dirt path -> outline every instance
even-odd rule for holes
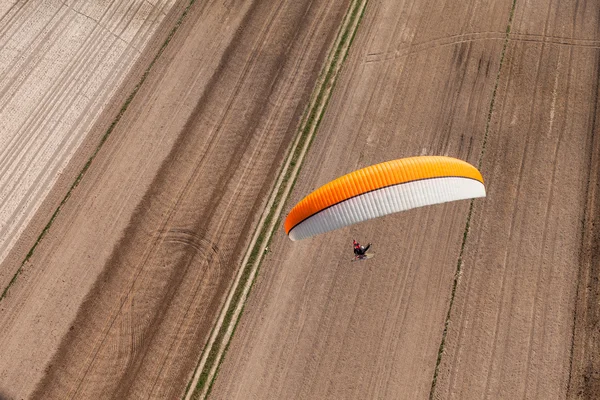
[[[0,11],[0,264],[6,258],[56,182],[64,172],[71,158],[84,141],[109,101],[124,81],[163,21],[167,19],[176,0],[160,0],[152,3],[140,0],[131,0],[115,2],[88,2],[83,0],[30,2],[2,1]],[[7,262],[0,269],[0,286],[3,290],[7,282],[12,278],[19,262]],[[27,239],[18,254],[24,256],[33,243]]]
[[[0,347],[7,356],[0,359],[0,389],[15,397],[28,397],[42,377],[34,397],[45,398],[151,397],[172,398],[182,395],[247,242],[276,171],[295,132],[296,125],[347,4],[343,2],[290,1],[281,3],[247,2],[234,5],[218,1],[194,3],[184,23],[70,199],[0,308]]]

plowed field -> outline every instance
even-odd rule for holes
[[[67,398],[136,397],[176,398],[184,392],[230,283],[274,179],[289,146],[330,45],[347,8],[347,2],[292,1],[282,2],[195,2],[101,150],[0,305],[0,391],[12,397]]]
[[[555,399],[598,396],[597,302],[598,298],[597,237],[598,140],[597,136],[599,31],[598,5],[550,1],[482,3],[478,1],[437,3],[424,1],[370,2],[346,67],[346,74],[335,89],[327,113],[299,177],[287,209],[313,189],[346,172],[388,159],[419,154],[442,154],[458,157],[480,166],[488,187],[487,199],[413,210],[296,243],[288,240],[281,229],[276,234],[212,390],[212,399],[349,398],[439,399],[520,398]],[[373,242],[374,258],[361,263],[350,263],[352,239]]]
[[[0,264],[16,245],[14,258],[22,258],[28,252],[39,232],[39,227],[21,236],[39,208],[42,222],[33,220],[32,224],[46,223],[49,215],[56,208],[57,200],[46,197],[56,182],[63,186],[62,174],[70,185],[75,178],[67,166],[76,151],[83,145],[83,152],[89,156],[90,150],[84,147],[97,146],[98,134],[90,134],[96,124],[102,125],[101,112],[112,103],[122,105],[123,100],[119,98],[119,87],[129,91],[139,81],[140,65],[147,64],[146,54],[156,53],[156,44],[152,37],[164,39],[164,32],[181,12],[181,5],[174,6],[175,0],[148,1],[136,0],[94,2],[75,0],[64,1],[50,0],[29,2],[25,1],[7,0],[0,3]],[[14,274],[17,262],[9,262],[0,269],[0,284],[4,287]],[[106,130],[106,126],[97,126],[95,131]]]
[[[278,226],[210,392],[217,399],[363,399],[596,398],[600,390],[599,313],[600,140],[597,132],[600,88],[600,4],[582,1],[521,0],[447,2],[381,0],[368,3],[350,51],[284,211],[315,188],[347,172],[382,161],[414,155],[450,155],[479,166],[486,182],[488,197],[407,211],[298,242],[291,242]],[[0,397],[53,399],[76,398],[180,398],[191,379],[249,245],[350,1],[287,0],[278,2],[244,1],[195,1],[178,23],[188,2],[177,2],[128,76],[145,79],[0,305]],[[90,132],[51,192],[35,216],[1,267],[0,283],[7,283],[134,87],[114,84],[114,93],[93,95],[91,102],[108,100]],[[352,239],[373,243],[374,259],[350,263]],[[175,33],[166,47],[160,47],[173,27]]]

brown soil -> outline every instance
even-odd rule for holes
[[[449,327],[446,353],[442,359],[436,397],[446,399],[483,398],[520,398],[555,399],[566,398],[571,378],[580,379],[569,370],[571,361],[575,365],[598,363],[598,350],[593,346],[578,354],[572,351],[594,337],[593,314],[581,317],[580,326],[587,326],[573,339],[573,327],[578,276],[585,275],[593,264],[593,231],[595,187],[598,182],[595,137],[598,88],[598,12],[582,8],[575,4],[558,8],[551,1],[539,1],[534,4],[517,4],[504,64],[502,68],[488,143],[481,170],[489,183],[487,201],[475,205],[469,237],[464,252],[464,273],[456,295],[456,304]]]
[[[212,390],[213,398],[459,398],[594,398],[600,389],[598,247],[599,142],[597,132],[600,7],[592,2],[561,4],[555,1],[447,2],[440,6],[420,0],[408,3],[387,0],[369,3],[358,35],[286,209],[318,186],[346,172],[381,161],[418,154],[447,154],[480,165],[488,188],[488,198],[413,210],[292,244],[280,229],[275,235]],[[284,2],[196,2],[177,33],[9,293],[0,304],[0,396],[50,398],[181,397],[250,238],[347,2],[291,0]],[[351,263],[350,239],[373,242],[374,259]],[[82,165],[90,154],[81,151],[71,165]],[[114,119],[115,108],[97,126]]]
[[[307,158],[287,208],[318,186],[339,175],[368,164],[414,154],[449,154],[480,165],[488,187],[488,198],[475,201],[472,212],[466,202],[410,211],[292,244],[280,230],[274,238],[213,388],[213,398],[405,398],[563,398],[569,393],[592,399],[598,392],[597,302],[598,298],[597,247],[597,137],[598,55],[598,12],[580,4],[560,5],[544,1],[523,4],[507,1],[485,8],[477,2],[446,4],[433,12],[426,2],[402,3],[390,1],[370,3],[342,80],[334,91],[329,110]],[[349,263],[351,238],[374,242],[375,258],[362,263]],[[456,271],[460,271],[446,335],[444,331]],[[432,390],[441,340],[445,338],[435,385]],[[508,24],[512,31],[504,51]],[[469,214],[470,225],[462,245]]]
[[[592,399],[600,396],[600,310],[598,306],[600,302],[600,153],[600,136],[598,132],[600,125],[600,59],[600,50],[596,49],[590,55],[591,80],[590,93],[592,100],[588,109],[590,119],[586,147],[588,154],[588,163],[585,168],[588,174],[584,210],[583,229],[577,281],[578,282],[573,336],[572,359],[568,392],[568,398],[575,399]]]
[[[53,195],[46,197],[53,185],[63,186],[66,178],[70,186],[74,179],[71,166],[67,166],[74,153],[79,149],[98,145],[98,136],[90,132],[94,123],[108,120],[101,113],[111,97],[131,92],[133,87],[139,80],[140,65],[149,65],[142,50],[154,46],[151,37],[164,38],[161,28],[173,25],[172,16],[182,14],[175,0],[162,0],[151,3],[141,0],[132,0],[117,2],[58,1],[38,2],[19,2],[10,0],[0,4],[0,264],[0,288],[4,289],[20,264],[13,258],[23,259],[37,238],[41,228],[25,230],[26,226],[41,224],[33,216],[38,210],[44,225],[57,205]],[[127,86],[128,90],[118,90],[121,85]],[[119,107],[124,103],[117,100]],[[83,153],[90,155],[89,149]],[[136,60],[143,64],[135,65]]]
[[[355,226],[301,242],[291,242],[278,230],[232,341],[212,392],[213,398],[425,398],[429,393],[470,203],[462,202],[420,209]],[[510,10],[509,2],[491,9],[472,10],[473,4],[455,4],[432,14],[427,4],[416,2],[407,11],[406,4],[391,2],[370,3],[343,73],[299,177],[287,208],[318,186],[346,172],[381,161],[418,154],[448,154],[477,164],[503,45],[503,34]],[[373,242],[374,259],[359,263],[350,263],[352,238]]]
[[[12,396],[44,398],[154,397],[175,398],[183,394],[224,296],[244,252],[276,172],[289,145],[328,48],[347,6],[347,2],[306,1],[268,3],[196,2],[90,168],[0,306],[0,345],[5,356],[0,359],[0,390]]]

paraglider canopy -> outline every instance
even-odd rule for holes
[[[317,189],[294,206],[285,220],[284,228],[291,240],[299,240],[357,223],[393,213],[407,210],[418,207],[459,200],[481,197],[486,195],[481,173],[471,164],[455,158],[440,156],[420,156],[394,160],[370,166],[350,173],[334,180]]]

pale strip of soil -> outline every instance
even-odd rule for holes
[[[175,0],[163,0],[152,3],[140,0],[102,2],[45,0],[41,2],[12,2],[0,6],[0,263],[5,259],[64,170],[72,157],[82,143],[109,102],[174,4]],[[0,269],[0,286],[2,290],[20,265],[11,261]]]
[[[447,341],[434,398],[446,399],[513,398],[562,399],[566,397],[569,384],[574,313],[579,270],[585,271],[593,265],[592,223],[594,219],[594,188],[597,183],[597,145],[593,145],[597,124],[595,118],[598,107],[598,6],[555,2],[542,0],[529,3],[516,2],[515,14],[506,55],[506,62],[502,68],[482,170],[488,184],[488,196],[485,202],[476,202],[463,258],[464,264],[449,325]],[[584,365],[577,373],[589,374],[585,368],[597,362],[598,351],[592,346],[574,353],[573,363]],[[583,322],[582,347],[592,330],[588,322]],[[582,224],[587,209],[586,234],[582,236]]]
[[[216,1],[194,3],[186,19],[94,161],[5,300],[0,316],[0,348],[7,357],[0,360],[0,387],[15,396],[29,397],[37,384],[33,398],[122,398],[135,397],[176,398],[182,395],[216,317],[216,313],[236,271],[277,170],[296,131],[297,124],[347,3],[306,1],[229,3]]]
[[[341,398],[426,398],[429,393],[470,203],[461,202],[405,212],[292,244],[280,228],[274,237],[214,385],[211,397],[220,399]],[[453,3],[437,8],[423,2],[389,2],[369,3],[350,55],[291,196],[287,209],[316,187],[347,172],[376,162],[418,154],[447,154],[477,163],[481,148],[511,5],[510,1],[485,7],[477,2]],[[374,258],[363,263],[351,263],[351,239],[373,242]]]

